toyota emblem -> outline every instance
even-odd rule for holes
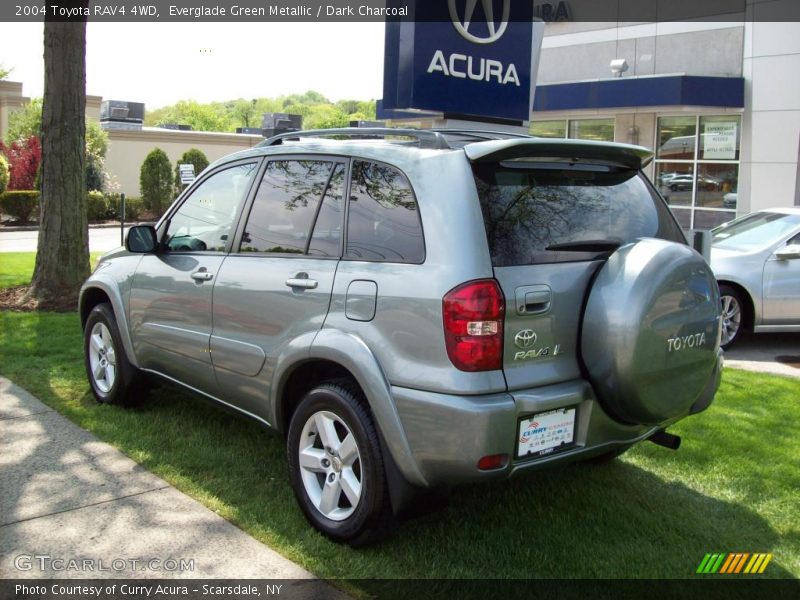
[[[535,342],[537,338],[537,334],[533,330],[529,329],[525,329],[517,333],[514,338],[515,345],[519,348],[524,349],[531,347]]]

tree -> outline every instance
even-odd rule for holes
[[[5,137],[6,143],[9,144],[35,136],[39,137],[41,135],[42,113],[42,98],[34,98],[21,108],[10,113],[8,120],[8,130]]]
[[[173,184],[171,163],[165,152],[158,148],[154,148],[147,156],[141,167],[140,176],[140,192],[145,208],[160,216],[166,208],[172,197]]]
[[[0,80],[6,79],[8,76],[13,70],[14,69],[6,68],[1,62],[0,64]]]
[[[209,164],[207,157],[200,149],[192,148],[183,154],[175,167],[175,188],[174,192],[175,196],[179,195],[183,190],[184,186],[181,182],[180,171],[179,165],[184,164],[192,164],[194,167],[194,172],[195,176],[199,175]]]
[[[233,124],[228,115],[210,105],[201,104],[195,101],[183,100],[166,109],[161,109],[155,124],[160,125],[168,123],[173,123],[190,125],[195,131],[233,131]]]
[[[87,185],[89,190],[102,190],[106,182],[106,177],[104,171],[104,163],[108,145],[108,134],[97,121],[87,119],[85,136],[86,142],[86,171]],[[30,139],[34,137],[38,140],[41,136],[42,116],[42,98],[32,100],[21,109],[10,114],[9,121],[9,129],[6,136],[7,143],[9,147],[30,145]],[[17,187],[11,189],[37,189],[38,185],[22,184],[21,188]],[[36,173],[38,166],[38,160],[32,172]]]
[[[63,23],[46,17],[44,27],[44,61],[45,75],[42,122],[41,211],[37,254],[31,286],[25,301],[35,299],[41,307],[58,306],[75,302],[81,285],[90,273],[86,201],[85,154],[85,81],[86,19],[82,18]],[[76,0],[72,5],[88,12],[88,0]]]

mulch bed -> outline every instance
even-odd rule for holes
[[[7,310],[23,312],[41,311],[42,310],[60,312],[71,312],[77,310],[77,299],[68,296],[44,301],[29,297],[28,293],[31,286],[20,286],[0,289],[0,310]]]

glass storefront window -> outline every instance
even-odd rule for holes
[[[671,116],[658,118],[656,136],[657,140],[654,183],[684,228],[709,229],[734,218],[738,200],[738,185],[740,146],[740,115],[732,114],[707,116]]]
[[[700,117],[700,145],[698,155],[698,160],[739,160],[740,136],[739,117],[736,115],[724,116]]]
[[[667,160],[693,160],[695,150],[697,120],[695,116],[682,117],[662,117],[658,119],[658,138],[657,158]]]
[[[542,121],[532,122],[530,126],[530,134],[534,136],[548,138],[566,138],[567,124],[565,120],[553,120],[551,121]]]
[[[738,164],[727,164],[701,163],[698,164],[696,205],[709,208],[735,209],[737,204]]]
[[[694,188],[694,166],[690,163],[683,163],[661,162],[656,164],[656,175],[655,184],[661,194],[667,201],[670,206],[691,206],[692,196]]]
[[[684,208],[675,208],[670,210],[676,218],[681,228],[685,230],[691,229],[692,210]]]
[[[615,118],[603,118],[601,119],[557,120],[531,122],[529,131],[531,135],[546,138],[564,138],[613,142],[615,131]]]
[[[611,119],[595,119],[569,120],[569,138],[576,139],[602,141],[614,141],[614,135],[615,121],[612,117]]]

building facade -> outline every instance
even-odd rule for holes
[[[610,23],[565,21],[546,24],[530,130],[539,136],[608,140],[642,145],[655,150],[655,158],[647,173],[663,195],[683,227],[707,229],[750,211],[777,206],[800,205],[800,23],[734,21],[718,22]]]

